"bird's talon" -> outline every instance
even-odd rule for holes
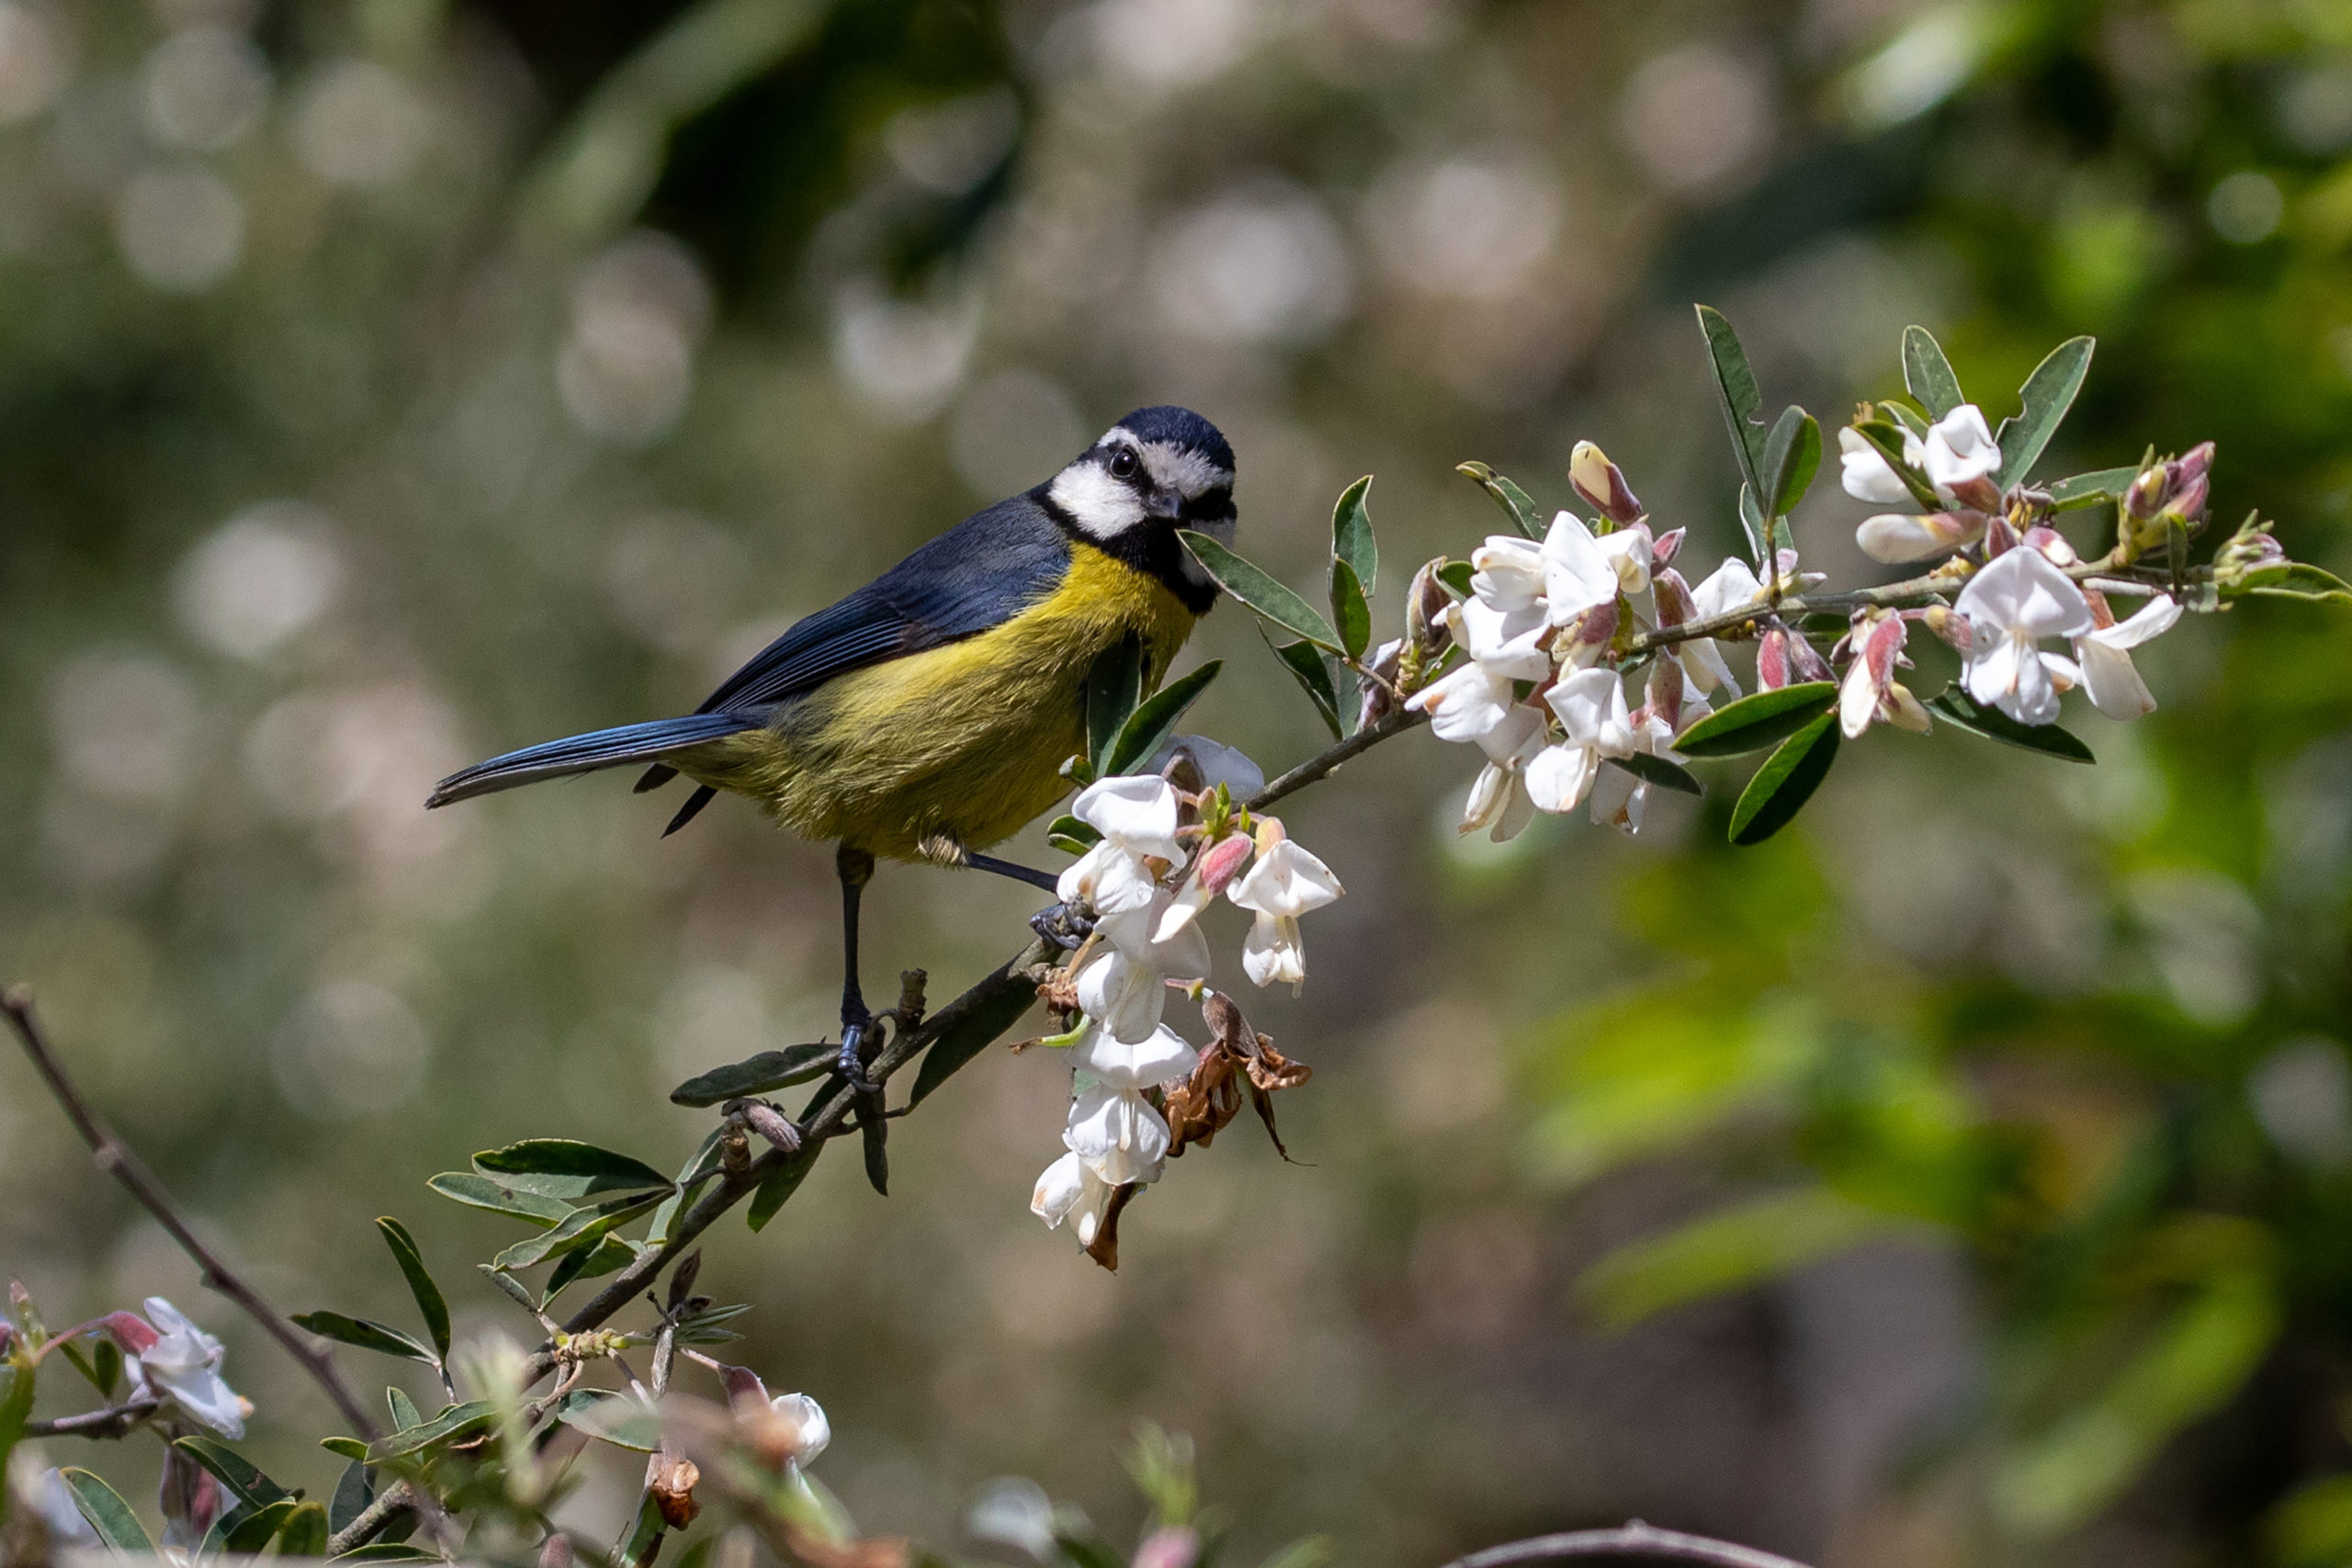
[[[1066,951],[1075,951],[1092,934],[1096,919],[1075,902],[1062,902],[1040,911],[1030,919],[1031,928],[1041,938]]]

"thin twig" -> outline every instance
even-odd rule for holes
[[[379,1495],[343,1530],[334,1535],[327,1543],[323,1555],[328,1558],[339,1556],[371,1542],[401,1511],[413,1509],[414,1501],[413,1489],[409,1482],[403,1480],[395,1483]]]
[[[149,1393],[113,1406],[44,1421],[27,1422],[23,1434],[27,1438],[74,1436],[94,1438],[119,1438],[136,1429],[163,1407],[163,1402]]]
[[[158,1180],[111,1129],[96,1115],[65,1072],[36,1019],[29,989],[17,986],[0,993],[0,1012],[5,1012],[26,1053],[90,1149],[98,1167],[117,1179],[199,1267],[204,1284],[237,1303],[297,1359],[327,1394],[357,1437],[371,1441],[380,1435],[378,1426],[337,1372],[330,1354],[311,1341],[192,1232]]]
[[[1344,763],[1381,741],[1428,721],[1426,714],[1399,708],[1282,774],[1240,805],[1252,811],[1260,811],[1304,787],[1328,776]]]
[[[1504,1568],[1509,1565],[1586,1559],[1631,1559],[1707,1564],[1713,1568],[1806,1568],[1793,1560],[1726,1541],[1659,1529],[1634,1520],[1619,1529],[1584,1530],[1539,1537],[1487,1549],[1454,1560],[1444,1568]]]

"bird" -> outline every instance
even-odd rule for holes
[[[1132,639],[1141,649],[1146,692],[1157,685],[1220,590],[1178,536],[1191,529],[1228,543],[1238,525],[1233,448],[1214,424],[1191,410],[1163,404],[1130,412],[1049,479],[969,516],[866,585],[793,625],[713,691],[694,713],[555,739],[489,759],[441,780],[425,802],[428,809],[548,779],[650,762],[636,789],[655,790],[684,774],[696,786],[663,832],[676,833],[723,792],[747,796],[787,831],[833,845],[842,900],[843,978],[837,1072],[866,1093],[863,1054],[873,1022],[858,981],[859,900],[880,859],[971,867],[1055,889],[1054,875],[983,854],[1055,803],[1070,787],[1062,765],[1086,746],[1086,683],[1097,662]]]

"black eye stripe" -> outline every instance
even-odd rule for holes
[[[1229,486],[1219,485],[1186,502],[1182,510],[1182,519],[1187,522],[1219,519],[1233,515],[1234,510]]]

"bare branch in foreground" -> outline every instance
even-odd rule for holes
[[[96,1438],[119,1438],[136,1429],[163,1407],[163,1402],[150,1394],[141,1394],[119,1404],[50,1420],[27,1422],[22,1434],[27,1438],[70,1436]]]
[[[119,1181],[198,1266],[204,1284],[237,1303],[301,1364],[336,1406],[355,1436],[372,1442],[381,1430],[339,1374],[329,1353],[299,1330],[192,1232],[158,1180],[120,1138],[92,1111],[58,1060],[36,1018],[29,991],[21,986],[0,992],[0,1012],[6,1016],[28,1056],[91,1150],[96,1165]]]
[[[1503,1568],[1508,1565],[1580,1560],[1626,1559],[1704,1564],[1713,1568],[1806,1568],[1793,1560],[1725,1541],[1651,1527],[1636,1519],[1621,1528],[1568,1532],[1539,1537],[1493,1547],[1456,1559],[1444,1568]]]

